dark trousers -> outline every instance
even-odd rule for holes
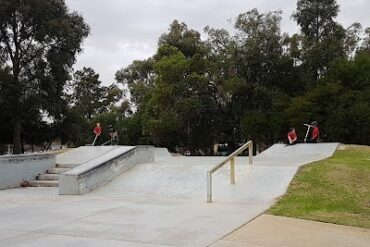
[[[316,139],[311,139],[306,142],[308,143],[318,143],[318,138],[314,138]]]

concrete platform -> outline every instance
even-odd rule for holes
[[[60,154],[56,156],[56,163],[61,166],[58,167],[67,167],[71,168],[95,159],[117,149],[122,148],[121,146],[81,146],[70,151]],[[126,146],[124,147],[128,150],[129,150],[135,147],[133,146]]]
[[[236,162],[236,185],[230,185],[228,168],[221,169],[214,177],[214,203],[206,204],[206,172],[225,157],[174,157],[160,150],[156,154],[154,163],[136,165],[107,185],[89,194],[81,196],[58,196],[55,188],[29,188],[0,191],[0,246],[49,246],[51,241],[56,246],[199,246],[207,246],[221,239],[229,233],[265,211],[273,204],[276,198],[283,194],[300,165],[319,159],[330,157],[339,144],[329,144],[305,145],[301,144],[291,147],[275,146],[255,158],[254,165],[249,166],[247,157],[237,157]]]
[[[313,247],[368,247],[370,242],[370,230],[368,229],[344,226],[311,221],[291,218],[268,215],[262,215],[248,224],[239,229],[223,239],[210,246],[213,247],[272,247]]]

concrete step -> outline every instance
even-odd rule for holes
[[[57,174],[51,174],[45,173],[47,174],[42,174],[38,175],[36,179],[39,180],[59,180],[59,175]]]
[[[31,180],[33,181],[29,181],[30,185],[30,187],[58,187],[59,181],[51,180]]]
[[[56,164],[56,167],[59,168],[73,168],[77,166],[76,164]]]
[[[50,169],[49,170],[48,168],[47,173],[52,174],[60,174],[65,172],[71,169],[69,168],[52,168]]]

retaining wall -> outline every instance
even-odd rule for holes
[[[20,187],[23,180],[34,180],[38,174],[43,173],[47,170],[51,168],[55,167],[56,161],[55,154],[22,154],[18,155],[8,155],[0,156],[0,189],[4,189],[15,188]]]

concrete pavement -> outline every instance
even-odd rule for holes
[[[305,247],[368,247],[370,242],[370,230],[368,229],[344,226],[291,218],[268,215],[262,215],[256,219],[215,243],[211,247],[292,247]]]
[[[291,180],[300,166],[309,162],[331,156],[339,144],[311,144],[288,147],[282,145],[273,147],[255,158],[252,166],[248,165],[248,157],[237,157],[236,162],[236,185],[230,185],[228,166],[215,173],[213,190],[214,203],[206,204],[206,171],[226,157],[172,157],[161,150],[156,153],[155,162],[137,165],[101,189],[82,196],[59,196],[56,188],[26,188],[0,191],[0,246],[50,246],[50,242],[55,246],[198,246],[208,246],[265,211],[273,204],[276,198],[284,194]]]

